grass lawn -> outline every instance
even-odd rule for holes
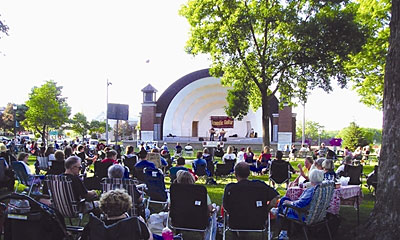
[[[340,211],[340,215],[341,223],[338,232],[334,235],[334,239],[353,239],[356,233],[357,221],[357,213],[355,208],[351,206],[341,206]],[[201,184],[206,186],[209,195],[212,201],[213,202],[220,206],[222,203],[222,199],[225,186],[230,182],[236,182],[236,179],[234,177],[226,179],[217,179],[217,185],[204,185],[205,181],[201,179],[195,184]],[[364,197],[360,206],[360,225],[366,222],[367,219],[374,206],[374,196],[370,193],[365,185],[366,183],[366,179],[362,178],[363,183],[362,190]],[[375,158],[371,165],[366,165],[363,170],[364,174],[368,175],[372,171],[377,162]],[[268,175],[256,176],[251,176],[250,179],[258,179],[264,181],[268,184]],[[291,161],[292,166],[297,169],[297,163],[304,163],[304,159],[299,159],[296,161]],[[35,158],[30,156],[29,161],[32,172],[34,172],[33,165]],[[285,196],[285,189],[280,187],[278,191],[281,196]],[[290,239],[303,239],[303,234],[298,234]],[[170,185],[170,181],[169,177],[165,177],[165,182],[168,189]],[[292,180],[296,178],[297,174],[292,175]],[[186,164],[187,167],[191,168],[191,164]],[[339,162],[338,160],[335,167],[339,166]],[[274,227],[274,221],[273,224]]]

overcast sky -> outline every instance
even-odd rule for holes
[[[68,103],[72,108],[72,113],[82,112],[90,119],[95,118],[106,110],[106,79],[113,83],[109,88],[109,103],[130,104],[130,117],[137,116],[140,111],[142,99],[141,89],[150,83],[158,90],[158,97],[171,84],[181,77],[194,71],[209,67],[210,63],[206,56],[190,56],[184,52],[184,47],[189,35],[189,27],[186,20],[178,15],[178,10],[185,0],[148,0],[144,1],[120,0],[115,1],[72,0],[66,1],[46,0],[0,0],[0,19],[10,27],[9,35],[0,39],[0,79],[1,83],[0,106],[5,106],[9,101],[20,104],[25,102],[32,87],[41,85],[47,80],[53,80],[63,87],[63,95],[68,97]],[[306,107],[306,118],[320,123],[330,130],[340,129],[347,126],[352,120],[364,127],[380,128],[382,124],[382,113],[366,107],[359,102],[359,98],[353,91],[336,88],[330,95],[319,90],[312,92]],[[302,120],[303,108],[296,108],[298,120]]]

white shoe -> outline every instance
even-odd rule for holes
[[[277,216],[279,212],[279,209],[275,207],[271,209],[270,212],[271,213],[275,216]]]
[[[289,240],[289,238],[287,234],[287,231],[282,230],[279,235],[278,240]]]

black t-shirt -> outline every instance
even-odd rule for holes
[[[69,174],[63,174],[63,175],[68,177],[72,182],[72,187],[74,194],[76,200],[79,200],[85,198],[86,194],[87,196],[88,191],[81,180],[78,176],[76,176]]]
[[[227,192],[233,187],[241,187],[246,188],[246,186],[258,186],[264,188],[264,192],[268,201],[270,201],[276,197],[280,194],[273,188],[268,185],[264,182],[259,180],[250,180],[252,181],[245,179],[247,180],[242,180],[237,183],[229,183],[225,188],[224,192],[224,196],[227,196]],[[230,207],[226,197],[223,197],[223,206],[228,212]]]

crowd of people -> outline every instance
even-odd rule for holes
[[[272,155],[270,147],[265,146],[262,152],[257,157],[251,147],[237,149],[233,146],[227,146],[226,152],[220,145],[211,152],[208,147],[196,152],[195,158],[192,162],[192,167],[188,167],[188,163],[182,155],[183,148],[178,142],[174,149],[174,155],[169,149],[167,143],[159,148],[155,144],[151,146],[143,144],[139,147],[139,151],[135,152],[135,147],[129,145],[124,153],[119,146],[107,146],[100,143],[93,149],[86,143],[67,143],[57,147],[50,143],[47,147],[41,146],[37,148],[37,143],[27,143],[26,151],[22,152],[14,159],[4,144],[0,144],[0,152],[6,169],[10,168],[12,161],[18,161],[23,164],[28,175],[34,176],[28,164],[28,154],[47,157],[51,164],[46,174],[61,175],[71,178],[74,194],[77,199],[101,199],[94,205],[86,205],[86,211],[92,211],[96,209],[104,214],[103,222],[106,226],[130,218],[129,211],[132,207],[132,202],[144,202],[143,194],[138,192],[139,199],[132,199],[124,190],[114,190],[98,195],[96,191],[87,188],[82,178],[85,174],[90,173],[92,165],[96,162],[109,163],[108,178],[134,179],[135,174],[129,167],[124,164],[124,159],[136,158],[135,169],[149,168],[154,169],[161,168],[165,176],[169,176],[172,184],[187,184],[192,185],[202,176],[206,176],[206,184],[217,184],[214,179],[216,163],[231,164],[231,171],[235,176],[238,182],[225,185],[222,207],[228,215],[232,208],[231,203],[226,197],[230,191],[238,186],[257,186],[262,188],[268,201],[268,207],[275,214],[282,212],[287,204],[300,208],[306,208],[310,202],[315,188],[324,181],[334,181],[343,174],[344,166],[352,164],[356,152],[352,155],[346,153],[342,164],[335,172],[334,160],[328,149],[323,143],[314,156],[307,156],[303,164],[299,163],[295,170],[289,161],[283,159],[284,151],[276,151]],[[279,195],[275,188],[262,181],[247,179],[252,174],[268,174],[271,164],[286,164],[289,171],[300,175],[288,185],[307,188],[297,200],[293,199],[281,198],[277,206]],[[140,232],[142,239],[151,239],[159,237],[151,232],[146,223],[146,214],[135,227],[135,231]],[[210,219],[216,220],[215,207],[207,194],[207,203]],[[283,223],[279,239],[287,239],[287,224]],[[160,162],[158,166],[148,158],[152,154],[158,154]],[[211,224],[207,234],[216,235],[216,225]],[[6,175],[10,178],[5,186],[12,190],[10,182],[15,180],[11,175]],[[288,214],[293,218],[300,218],[293,211]],[[91,230],[89,225],[85,230],[85,234],[90,235]],[[295,154],[293,147],[288,154]],[[51,205],[51,202],[43,200],[43,202]],[[216,157],[220,156],[220,162]]]

